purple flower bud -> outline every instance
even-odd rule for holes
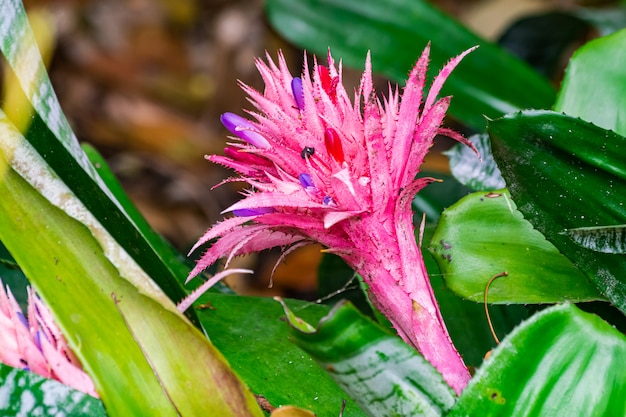
[[[325,196],[323,199],[323,204],[332,207],[337,207],[337,205],[333,198],[329,196]]]
[[[291,82],[292,93],[299,109],[302,110],[304,109],[304,98],[302,86],[302,81],[300,77],[294,77]]]
[[[315,187],[312,179],[310,175],[305,173],[301,173],[299,176],[299,180],[302,186],[306,189],[310,188],[310,187],[314,188]]]
[[[223,125],[232,133],[255,147],[262,149],[269,149],[271,146],[269,142],[260,134],[253,130],[256,129],[251,122],[244,118],[233,113],[228,112],[221,115],[220,120]]]
[[[270,207],[258,207],[260,208],[241,209],[233,210],[232,212],[235,216],[240,217],[248,217],[260,215],[265,214],[272,213],[276,211],[274,208]]]

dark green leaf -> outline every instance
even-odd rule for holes
[[[286,405],[293,405],[314,411],[319,416],[338,416],[342,400],[348,397],[327,374],[304,352],[290,341],[288,327],[284,319],[284,313],[279,303],[267,298],[212,294],[205,294],[195,306],[201,321],[210,334],[211,341],[226,357],[233,368],[246,382],[254,393],[263,397],[273,406]],[[328,306],[293,300],[285,300],[297,315],[309,321],[316,322],[331,310]],[[362,417],[366,415],[349,399],[343,417]]]
[[[626,61],[626,28],[614,34],[591,41],[579,49],[571,59],[556,102],[554,107],[555,111],[562,112],[572,116],[576,116],[602,127],[626,136],[626,107],[623,100],[626,95],[626,69],[623,65]]]
[[[622,311],[626,311],[626,258],[618,255],[600,253],[581,247],[561,232],[570,229],[626,224],[626,158],[626,138],[579,119],[547,111],[526,111],[489,122],[488,128],[492,141],[494,155],[509,186],[510,192],[524,216],[566,256],[595,283],[598,288]]]
[[[435,257],[444,276],[447,286],[460,295],[473,301],[482,302],[487,284],[492,276],[507,271],[509,276],[496,279],[489,287],[488,301],[492,303],[545,303],[565,301],[588,301],[602,298],[593,284],[566,258],[521,216],[506,190],[495,192],[477,192],[466,197],[443,213],[429,249]]]
[[[626,359],[626,338],[597,316],[582,312],[572,305],[566,304],[544,310],[526,321],[504,340],[474,376],[448,417],[476,416],[626,416],[626,382],[623,371],[623,364]]]
[[[322,368],[327,370],[332,377],[369,415],[378,417],[419,415],[424,416],[441,416],[453,405],[456,397],[453,391],[444,381],[441,375],[416,351],[397,337],[393,336],[369,319],[362,315],[349,303],[341,302],[320,323],[316,330],[304,331],[294,327],[291,332],[297,344],[314,358]]]
[[[45,378],[28,371],[21,370],[0,364],[0,412],[4,416],[16,416],[25,417],[30,416],[63,417],[67,416],[78,417],[95,417],[107,415],[101,401],[79,391],[73,389],[57,381]]]
[[[474,145],[481,156],[480,160],[472,149],[463,144],[457,144],[445,153],[449,158],[451,172],[459,182],[476,191],[495,190],[505,187],[505,182],[493,158],[488,134],[478,134],[470,137],[469,139]]]
[[[619,225],[617,226],[591,227],[586,227],[566,230],[564,233],[581,246],[585,248],[604,253],[621,254],[626,254],[626,225]]]
[[[351,0],[268,0],[265,5],[270,22],[277,31],[291,41],[308,50],[325,56],[328,46],[337,58],[341,58],[344,64],[362,69],[367,51],[371,51],[374,71],[381,73],[398,82],[403,83],[409,70],[414,64],[428,42],[432,41],[430,76],[434,75],[450,58],[476,45],[482,45],[478,50],[469,55],[449,79],[442,93],[455,95],[449,112],[478,130],[483,130],[485,123],[483,116],[496,117],[515,110],[528,107],[543,108],[550,107],[554,100],[554,91],[547,81],[523,63],[500,48],[477,37],[460,24],[434,8],[427,1],[405,0],[380,1],[376,0],[364,0],[356,2]]]

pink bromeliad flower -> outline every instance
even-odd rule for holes
[[[27,369],[44,377],[57,380],[77,390],[98,398],[93,382],[89,376],[83,371],[78,360],[69,348],[65,339],[54,322],[48,309],[35,294],[32,289],[28,287],[28,319],[23,313],[19,305],[10,291],[6,292],[0,279],[0,362],[13,367]]]
[[[203,255],[190,275],[190,279],[222,257],[227,257],[226,266],[234,256],[278,246],[286,247],[283,256],[295,248],[310,243],[320,243],[326,250],[342,257],[367,282],[372,301],[389,319],[401,337],[416,348],[441,372],[448,383],[459,393],[469,380],[470,374],[450,339],[434,296],[414,233],[411,204],[415,194],[435,179],[415,178],[436,135],[442,134],[472,146],[464,137],[441,126],[451,97],[437,98],[443,83],[453,69],[470,50],[451,60],[434,80],[425,99],[423,95],[429,51],[427,47],[411,72],[402,96],[390,87],[389,96],[381,100],[374,95],[369,54],[360,84],[352,102],[341,83],[341,64],[338,71],[329,52],[327,66],[320,65],[315,61],[311,77],[307,62],[301,78],[291,76],[281,53],[277,65],[268,57],[268,64],[258,59],[257,66],[266,86],[263,93],[242,85],[257,111],[248,111],[249,119],[230,113],[222,114],[221,121],[237,140],[225,149],[225,156],[211,155],[206,159],[236,170],[251,187],[244,198],[224,211],[234,214],[209,229],[192,250],[212,240],[218,239]],[[216,278],[207,281],[205,288],[215,283]]]

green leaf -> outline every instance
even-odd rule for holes
[[[626,254],[626,225],[620,225],[616,226],[592,227],[585,227],[567,230],[563,233],[570,237],[574,241],[585,248],[604,253],[621,254]]]
[[[507,271],[509,276],[496,279],[489,287],[488,298],[489,303],[547,303],[565,301],[586,301],[602,299],[594,285],[566,258],[522,217],[506,190],[495,192],[476,192],[464,198],[443,213],[429,248],[439,265],[448,287],[463,297],[478,302],[482,302],[487,284],[492,276]]]
[[[492,154],[489,138],[488,134],[476,134],[469,138],[478,151],[481,157],[480,160],[472,149],[463,144],[457,144],[445,153],[449,158],[451,173],[460,183],[476,191],[493,190],[498,190],[506,186]]]
[[[22,4],[19,0],[0,0],[0,8],[3,13],[0,29],[0,47],[26,96],[24,101],[33,104],[31,109],[21,106],[22,101],[3,103],[6,108],[18,107],[19,111],[13,113],[12,123],[21,127],[25,119],[30,121],[25,137],[58,176],[70,189],[87,209],[107,231],[105,238],[92,229],[95,236],[105,248],[119,245],[163,290],[174,302],[181,299],[186,295],[179,282],[185,278],[181,273],[186,267],[174,266],[175,261],[168,251],[163,252],[163,243],[154,234],[135,222],[136,218],[128,214],[107,187],[80,147],[61,109],[48,77]],[[133,278],[136,273],[119,264],[123,275],[136,285],[141,285],[139,279]],[[36,174],[28,176],[21,172],[33,185],[46,188],[45,184],[36,181]],[[29,170],[28,166],[22,166],[23,171]]]
[[[623,100],[626,95],[626,70],[624,66],[626,59],[626,28],[611,35],[591,41],[576,51],[569,64],[560,90],[554,108],[558,112],[563,112],[571,116],[576,116],[602,127],[626,136],[626,107]]]
[[[553,104],[555,92],[548,82],[522,62],[497,46],[487,42],[468,31],[465,27],[439,11],[425,1],[405,0],[380,1],[376,0],[365,0],[357,2],[350,0],[268,0],[265,5],[270,24],[287,39],[308,50],[324,56],[330,46],[335,57],[342,59],[344,64],[357,68],[363,67],[367,51],[371,51],[373,69],[400,83],[404,82],[407,74],[417,60],[427,43],[432,40],[430,72],[431,77],[451,58],[476,45],[480,45],[479,49],[466,57],[444,86],[442,94],[454,96],[450,110],[452,114],[478,130],[483,130],[485,123],[483,114],[493,118],[518,109],[531,107],[546,108]]]
[[[31,372],[13,368],[0,363],[0,412],[5,416],[47,416],[52,417],[56,416],[91,417],[107,416],[101,401],[79,391],[73,389],[57,381],[42,377]]]
[[[626,416],[626,382],[623,371],[623,364],[626,359],[626,338],[597,316],[582,312],[572,305],[565,304],[547,309],[526,321],[504,340],[474,376],[451,411],[448,417],[475,416]]]
[[[626,260],[623,256],[596,252],[581,247],[561,232],[570,229],[626,224],[626,178],[626,138],[579,119],[548,111],[525,111],[488,122],[488,130],[491,137],[494,155],[509,186],[510,191],[524,217],[594,282],[609,300],[626,313]]]
[[[214,293],[207,293],[194,305],[205,328],[209,329],[212,342],[225,356],[233,368],[246,382],[254,394],[265,398],[272,406],[293,405],[314,411],[319,416],[338,416],[342,401],[347,396],[337,385],[309,356],[289,340],[289,327],[285,322],[284,313],[279,303],[269,298],[227,295]],[[284,300],[298,316],[315,323],[329,312],[329,306],[293,300]],[[342,417],[361,417],[366,416],[353,401],[349,399]]]
[[[87,373],[91,376],[110,416],[179,415],[261,415],[254,399],[228,369],[227,365],[203,335],[185,319],[159,289],[147,277],[137,287],[120,276],[120,272],[105,255],[106,250],[116,253],[120,248],[103,248],[86,226],[68,215],[41,195],[41,191],[89,225],[95,224],[87,211],[18,133],[4,121],[0,126],[0,215],[0,237],[44,301],[50,308],[70,346],[80,359]],[[27,167],[26,173],[36,173],[38,183],[47,185],[43,191],[35,189],[12,168],[9,161],[15,166]],[[116,261],[125,262],[128,269],[133,269],[132,261],[117,253]],[[240,400],[231,401],[234,395]]]
[[[365,410],[368,415],[377,417],[418,415],[427,416],[441,416],[453,405],[456,397],[453,391],[444,381],[441,375],[416,351],[397,337],[393,336],[369,319],[359,313],[357,309],[349,303],[343,302],[334,307],[328,316],[322,319],[316,331],[304,332],[293,326],[291,333],[297,345],[307,352],[317,361],[321,368],[326,369],[335,381]]]

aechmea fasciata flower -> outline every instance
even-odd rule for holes
[[[82,369],[80,363],[68,346],[66,341],[61,332],[56,325],[49,310],[41,301],[29,286],[28,291],[28,318],[24,315],[19,305],[10,291],[6,292],[0,279],[0,362],[13,367],[29,370],[44,377],[57,380],[64,384],[97,398],[97,394],[92,380]]]
[[[212,240],[217,240],[203,255],[190,275],[190,279],[222,257],[227,257],[226,266],[233,257],[277,246],[285,247],[284,255],[297,247],[310,243],[320,243],[328,251],[341,256],[367,282],[372,301],[389,319],[401,337],[416,348],[441,372],[448,383],[459,393],[471,376],[451,342],[437,305],[414,233],[411,204],[415,194],[435,179],[415,178],[436,134],[445,135],[471,146],[459,133],[440,127],[450,102],[450,96],[436,100],[445,79],[469,50],[449,62],[434,80],[425,99],[423,95],[429,51],[427,47],[411,72],[401,97],[398,90],[390,87],[388,97],[381,100],[374,95],[369,54],[360,84],[352,102],[341,83],[341,63],[337,69],[329,52],[327,67],[314,62],[311,76],[306,62],[301,78],[291,75],[280,53],[277,66],[268,55],[268,62],[256,61],[265,85],[264,93],[257,91],[246,85],[242,85],[256,111],[248,111],[248,119],[228,112],[220,120],[235,137],[225,150],[225,156],[207,155],[208,160],[235,170],[250,187],[243,198],[224,212],[234,214],[209,229],[192,250]]]

